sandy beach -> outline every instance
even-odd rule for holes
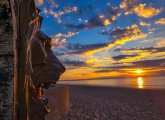
[[[137,89],[125,88],[105,87],[89,86],[69,85],[70,87],[71,110],[68,115],[63,117],[62,120],[165,120],[165,90],[155,90]]]

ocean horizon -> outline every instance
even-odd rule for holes
[[[165,89],[165,76],[160,76],[162,77],[144,77],[128,78],[117,78],[103,79],[99,79],[93,80],[95,79],[87,80],[67,80],[69,81],[65,80],[66,81],[61,80],[57,83],[60,84],[64,84],[75,85],[79,85],[96,86],[100,86],[119,87],[133,88],[146,89]]]

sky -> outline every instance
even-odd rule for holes
[[[62,75],[61,79],[64,80],[96,79],[111,78],[117,78],[143,76],[163,76],[165,72],[165,0],[34,0],[38,8],[41,9],[41,16],[43,17],[43,21],[41,29],[44,33],[51,37],[53,44],[52,49],[57,56],[62,62],[66,67],[67,71]]]

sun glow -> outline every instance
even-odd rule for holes
[[[138,77],[138,82],[137,80],[138,86],[138,88],[143,88],[143,82],[144,84],[143,79],[142,77]]]
[[[140,69],[136,69],[138,70],[133,71],[138,74],[142,74],[144,71]]]

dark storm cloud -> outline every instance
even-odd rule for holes
[[[116,60],[117,61],[124,59],[126,59],[138,56],[139,55],[120,55],[112,57],[112,59]]]

